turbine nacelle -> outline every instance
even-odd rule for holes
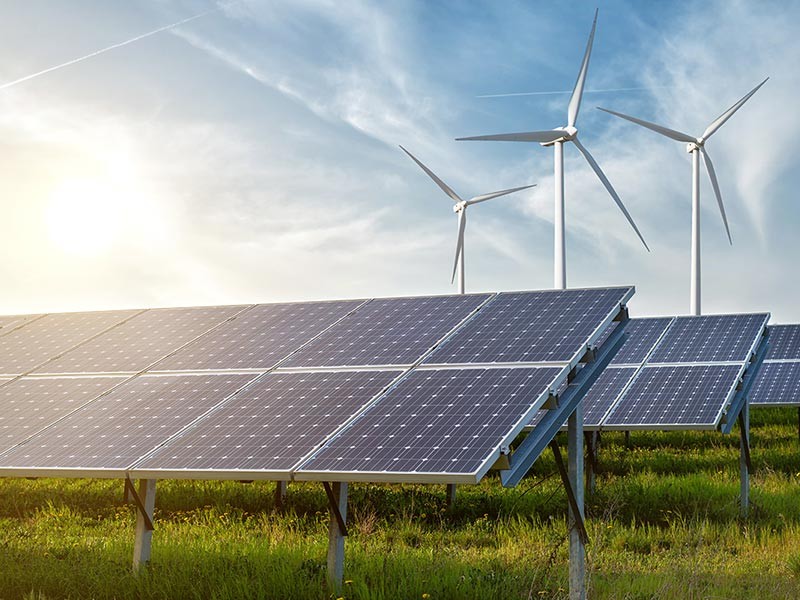
[[[462,200],[462,201],[456,203],[453,207],[453,212],[457,214],[465,210],[468,205],[469,205],[467,201]]]
[[[548,147],[553,145],[558,142],[567,142],[572,141],[577,138],[578,130],[576,127],[567,125],[569,126],[560,127],[553,129],[554,132],[561,131],[565,132],[564,133],[563,137],[550,141],[540,143],[543,147]]]

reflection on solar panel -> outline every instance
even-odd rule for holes
[[[800,360],[800,325],[770,325],[770,332],[769,349],[766,357],[765,362],[773,360]]]
[[[239,312],[246,307],[238,306],[155,309],[148,310],[119,326],[67,353],[62,357],[39,368],[37,372],[56,373],[127,372],[137,372],[141,370]]]
[[[648,360],[649,364],[658,363],[683,363],[702,362],[743,361],[747,359],[769,316],[765,314],[743,314],[694,317],[677,317]]]
[[[498,450],[501,444],[510,443],[528,416],[546,400],[549,390],[563,369],[556,367],[500,369],[418,370],[413,372],[324,447],[298,472],[355,472],[353,480],[363,479],[380,480],[384,474],[390,474],[389,480],[424,480],[424,474],[457,475],[471,476],[474,482],[491,466],[493,451]]]
[[[605,421],[604,426],[659,428],[663,426],[671,428],[714,429],[718,423],[723,409],[730,401],[737,385],[740,365],[715,365],[711,366],[690,366],[646,367],[639,372],[620,402],[614,408]]]
[[[424,360],[425,364],[532,362],[570,362],[586,344],[597,340],[619,308],[634,292],[630,287],[588,290],[573,290],[499,294],[471,320],[462,327],[444,344]]]
[[[135,315],[140,311],[111,311],[107,312],[73,313],[51,314],[31,322],[20,328],[0,337],[0,373],[9,374],[23,374],[74,346]]]
[[[287,472],[376,396],[399,375],[400,371],[381,371],[349,372],[277,373],[269,374],[248,387],[182,434],[136,465],[135,472],[151,469],[172,472],[171,476],[180,475],[180,471],[224,471],[245,470]]]
[[[108,394],[86,405],[9,452],[0,457],[0,471],[11,469],[19,470],[52,469],[120,470],[129,466],[136,460],[162,443],[251,380],[254,375],[177,375],[165,376],[143,375],[120,386]]]
[[[360,305],[362,301],[338,301],[257,305],[232,319],[213,331],[154,366],[157,370],[269,368]]]
[[[612,360],[610,364],[641,364],[646,358],[672,321],[671,317],[666,318],[653,318],[631,319],[625,329],[625,342]]]
[[[411,365],[486,300],[489,294],[436,297],[377,299],[371,301],[337,324],[288,359],[282,366],[287,367],[315,367],[389,365]]]
[[[769,362],[765,361],[753,385],[750,395],[752,406],[800,406],[800,361],[794,362]]]
[[[10,383],[1,382],[0,389],[0,453],[23,440],[84,404],[97,397],[123,381],[121,377],[95,377],[63,378],[22,378]]]

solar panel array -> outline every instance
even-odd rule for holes
[[[744,314],[662,318],[631,319],[625,331],[625,341],[613,360],[590,389],[584,399],[584,427],[588,429],[717,429],[734,395],[738,384],[764,335],[768,314]]]
[[[430,481],[477,481],[532,415],[563,382],[590,345],[594,345],[634,291],[630,288],[601,289],[302,303],[58,314],[29,319],[0,337],[0,475],[118,476],[151,477]]]
[[[755,407],[768,406],[800,406],[800,325],[789,324],[770,326],[770,335],[769,348],[765,359],[751,390],[751,405]]]

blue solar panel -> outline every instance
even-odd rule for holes
[[[247,368],[266,369],[271,367],[360,305],[362,301],[318,302],[258,305],[238,315],[186,347],[156,365],[154,370],[213,369],[242,369]]]
[[[788,359],[796,359],[800,360],[800,325],[791,324],[789,325],[770,325],[769,344],[769,348],[765,360]]]
[[[54,469],[115,470],[124,469],[162,443],[251,380],[254,375],[173,375],[165,376],[143,375],[123,384],[104,396],[92,401],[0,458],[0,469]]]
[[[488,467],[487,460],[522,427],[526,416],[546,399],[550,388],[563,369],[556,367],[523,368],[428,370],[414,371],[320,450],[299,472],[326,472],[411,474],[404,480],[414,481],[414,475],[428,473],[473,475]]]
[[[271,373],[249,386],[185,432],[138,464],[136,470],[158,469],[162,471],[215,470],[288,471],[376,396],[399,375],[399,371],[349,371],[345,372]]]
[[[394,365],[411,365],[485,301],[489,294],[385,299],[374,299],[332,327],[283,363],[281,367],[316,367]]]
[[[672,321],[671,317],[665,318],[652,318],[630,319],[625,328],[625,339],[622,346],[612,360],[610,364],[641,364],[645,359]]]
[[[666,428],[715,428],[723,408],[729,400],[736,386],[741,366],[735,365],[692,366],[647,367],[641,369],[618,403],[611,412],[603,425],[604,427],[629,428],[645,427],[652,429],[662,426]]]
[[[602,372],[586,394],[583,401],[584,426],[589,427],[599,427],[602,423],[603,418],[626,386],[638,371],[635,367],[628,368],[607,368]]]
[[[632,288],[606,288],[598,289],[511,293],[500,294],[489,303],[472,319],[457,331],[451,338],[427,358],[423,363],[434,364],[530,362],[568,362],[590,342],[596,342],[609,322],[619,311],[620,307],[632,294]]]
[[[749,398],[752,406],[800,406],[800,362],[778,362],[774,363],[764,362],[750,391]],[[770,335],[772,337],[772,326]]]
[[[702,362],[743,361],[747,360],[755,342],[764,329],[769,316],[768,314],[747,314],[745,315],[724,315],[693,317],[677,317],[648,360],[648,364],[661,363],[685,363]]]

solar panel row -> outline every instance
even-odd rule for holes
[[[784,406],[800,406],[800,325],[792,324],[770,326],[770,336],[768,352],[751,390],[751,405],[755,407]]]
[[[108,369],[129,374],[158,360],[158,371],[127,378],[108,376],[26,376],[0,386],[0,431],[6,435],[0,450],[0,473],[118,476],[122,474],[185,477],[289,478],[409,480],[476,481],[566,374],[571,366],[600,335],[634,291],[629,288],[384,300],[255,307],[217,307],[118,314],[105,320],[94,315],[85,318],[95,334],[109,330],[93,340],[77,333],[79,316],[63,336],[46,329],[33,346],[41,356],[77,343],[79,347],[39,369],[71,373],[80,369]],[[447,362],[453,368],[411,367],[433,349],[431,363]],[[477,355],[481,367],[456,362]],[[288,370],[271,370],[285,356]],[[257,372],[233,372],[256,365]],[[543,365],[527,366],[533,356]]]

